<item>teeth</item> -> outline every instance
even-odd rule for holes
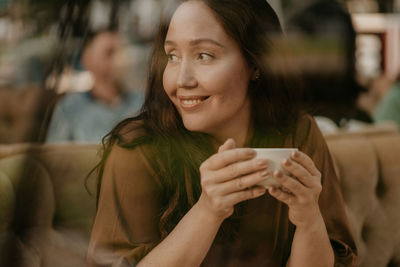
[[[192,105],[200,103],[202,100],[198,99],[194,99],[196,100],[182,100],[182,103],[185,105]]]

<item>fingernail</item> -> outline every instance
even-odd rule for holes
[[[293,158],[297,158],[299,155],[298,151],[294,151],[293,153],[292,151],[292,156]]]
[[[246,155],[250,156],[254,156],[256,152],[252,149],[248,149],[246,152]]]
[[[267,170],[265,170],[261,172],[261,176],[266,177],[268,177],[270,174],[271,173]]]
[[[284,159],[284,165],[287,166],[291,166],[291,164],[290,160],[286,159]]]
[[[261,188],[256,188],[255,191],[256,196],[257,195],[261,195],[265,193],[266,191],[266,189],[264,188],[259,187]]]
[[[282,172],[278,171],[277,172],[276,170],[275,175],[277,178],[282,178],[283,176]]]
[[[272,193],[275,193],[276,192],[276,188],[273,186],[271,186],[269,190],[271,194]]]
[[[268,166],[268,160],[263,159],[259,159],[258,161],[257,159],[257,165],[260,166]]]

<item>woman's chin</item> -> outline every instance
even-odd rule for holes
[[[203,128],[196,126],[198,127],[189,124],[188,126],[188,124],[184,124],[185,128],[189,131],[194,132],[203,132],[205,133],[204,129],[201,129]]]
[[[202,124],[194,122],[195,121],[185,121],[184,119],[183,123],[185,128],[189,131],[193,132],[197,132],[208,133],[207,128],[208,127],[204,127]]]

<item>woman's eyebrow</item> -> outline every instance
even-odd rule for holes
[[[200,39],[195,39],[190,41],[189,43],[191,46],[195,46],[200,44],[203,43],[210,43],[214,45],[218,46],[222,48],[225,48],[225,46],[218,42],[212,39],[206,38],[198,38]],[[164,43],[165,47],[166,45],[175,46],[176,44],[175,42],[170,40],[166,40]]]
[[[197,39],[190,41],[190,45],[194,45],[193,46],[203,43],[209,43],[213,44],[222,48],[225,48],[223,47],[225,46],[220,43],[212,39],[206,38],[199,38],[201,39]]]

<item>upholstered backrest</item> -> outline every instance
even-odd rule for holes
[[[335,162],[348,215],[358,247],[360,266],[369,267],[400,266],[400,136],[398,132],[373,132],[338,134],[325,137]]]
[[[38,145],[21,144],[10,146],[0,146],[0,215],[0,266],[6,266],[12,262],[14,266],[84,266],[90,231],[95,210],[95,198],[88,193],[85,187],[86,177],[99,160],[97,153],[99,146],[95,145],[78,145],[74,144],[56,145]],[[92,174],[88,181],[88,186],[93,192],[95,179]]]

